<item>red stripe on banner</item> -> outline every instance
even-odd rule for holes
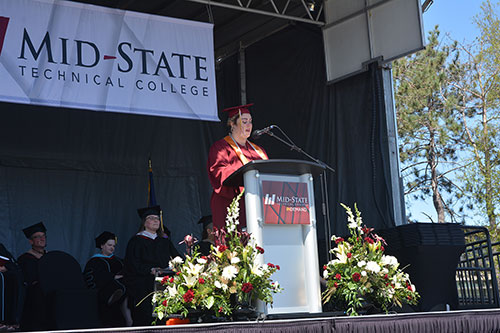
[[[115,59],[117,58],[114,56],[113,56],[104,55],[104,60]]]
[[[7,29],[8,21],[9,23],[9,18],[7,17],[0,17],[0,56],[1,54],[5,37]]]

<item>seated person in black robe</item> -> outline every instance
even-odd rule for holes
[[[43,330],[47,328],[47,320],[44,309],[46,308],[42,291],[39,284],[38,261],[46,252],[46,230],[43,221],[23,229],[23,232],[31,245],[31,249],[24,253],[17,259],[22,271],[26,288],[26,294],[21,321],[21,329],[25,331],[36,330]]]
[[[21,317],[24,298],[24,284],[22,272],[17,262],[9,251],[0,242],[0,292],[3,299],[0,316],[0,330],[17,330],[19,327]]]
[[[95,240],[96,248],[100,249],[100,252],[91,257],[85,266],[84,275],[86,276],[88,285],[97,288],[99,300],[99,308],[102,322],[109,326],[114,326],[123,320],[114,318],[114,308],[118,306],[123,317],[124,322],[126,326],[132,326],[132,319],[126,294],[126,288],[123,282],[123,270],[124,266],[123,261],[114,254],[116,243],[116,235],[110,232],[104,230]]]
[[[210,254],[211,246],[214,242],[213,227],[212,216],[210,215],[208,216],[203,216],[198,222],[198,224],[202,224],[203,226],[202,237],[202,241],[201,241],[196,245],[199,247],[199,251],[202,255],[207,256]]]
[[[163,269],[168,268],[170,259],[180,255],[176,249],[160,227],[160,206],[141,208],[137,210],[142,222],[138,233],[129,240],[126,251],[125,262],[125,280],[129,295],[131,305],[133,322],[133,326],[144,326],[149,325],[153,322],[152,313],[151,294],[154,289],[154,282],[156,274]],[[136,305],[141,302],[139,306]]]

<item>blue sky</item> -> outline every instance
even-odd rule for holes
[[[438,24],[442,33],[449,33],[452,39],[460,41],[472,42],[478,33],[473,21],[473,17],[479,13],[482,1],[478,0],[434,0],[434,2],[423,15],[424,27],[426,32],[433,29],[436,24]]]
[[[434,2],[423,15],[425,35],[427,39],[427,32],[434,29],[435,25],[439,25],[441,36],[448,34],[450,38],[466,44],[472,42],[479,33],[473,21],[474,16],[480,13],[481,0],[434,0]],[[412,219],[421,222],[426,222],[431,221],[423,212],[431,216],[434,221],[437,221],[437,215],[432,204],[432,197],[425,202],[412,202],[409,211],[412,215]]]

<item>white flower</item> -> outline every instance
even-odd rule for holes
[[[347,254],[350,250],[350,246],[346,243],[339,243],[335,249],[334,250],[336,254],[337,259],[333,261],[335,262],[333,263],[347,263],[348,258],[347,255]]]
[[[196,276],[203,270],[203,266],[199,264],[194,265],[190,262],[189,261],[186,271],[188,274]]]
[[[177,291],[176,287],[175,286],[171,287],[173,286],[168,286],[167,288],[169,296],[172,297],[176,296],[178,292]]]
[[[220,281],[216,280],[214,283],[214,284],[217,288],[222,289],[223,289],[225,292],[228,288],[227,284],[221,283]]]
[[[399,264],[397,258],[396,258],[393,256],[387,255],[383,255],[381,259],[381,263],[386,266],[393,266],[397,267]]]
[[[197,258],[197,262],[200,264],[202,264],[202,265],[207,263],[207,260],[202,258]]]
[[[361,268],[362,267],[366,265],[366,262],[364,260],[360,260],[362,261],[358,262],[357,266]]]
[[[371,272],[377,273],[379,272],[381,268],[380,267],[377,263],[373,261],[369,261],[366,265],[366,270],[373,271]]]
[[[230,280],[234,278],[237,274],[238,272],[238,268],[232,265],[225,267],[222,272],[222,277],[228,280]]]
[[[238,257],[234,257],[231,259],[231,263],[234,264],[236,264],[240,262],[240,259]]]
[[[356,222],[354,221],[350,221],[352,222],[348,223],[348,228],[352,229],[356,229],[358,226]]]
[[[328,270],[324,270],[323,273],[323,277],[324,279],[328,279]]]
[[[176,257],[172,259],[169,263],[169,265],[172,267],[176,265],[174,264],[181,264],[183,263],[183,259],[179,256],[176,256]]]
[[[153,304],[158,302],[158,298],[160,295],[159,296],[156,292],[153,294],[152,301]]]
[[[263,272],[263,267],[259,264],[257,262],[253,262],[252,265],[251,269],[251,273],[260,277],[261,276],[263,275],[264,271]]]
[[[362,277],[367,276],[367,272],[363,270],[361,273],[361,275],[364,276]]]
[[[195,284],[197,281],[198,280],[196,276],[192,276],[184,275],[184,279],[188,288],[190,288],[195,285]]]

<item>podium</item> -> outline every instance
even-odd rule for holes
[[[275,294],[273,306],[266,307],[262,301],[257,306],[259,311],[270,314],[301,313],[317,313],[322,312],[316,229],[316,219],[314,199],[313,176],[319,175],[325,168],[320,165],[309,161],[276,159],[251,161],[233,173],[225,180],[224,185],[229,186],[245,186],[245,198],[247,231],[252,234],[258,245],[263,247],[265,251],[263,255],[258,257],[262,264],[272,263],[280,266],[280,270],[273,274],[273,280],[278,281],[283,289],[282,293]]]

